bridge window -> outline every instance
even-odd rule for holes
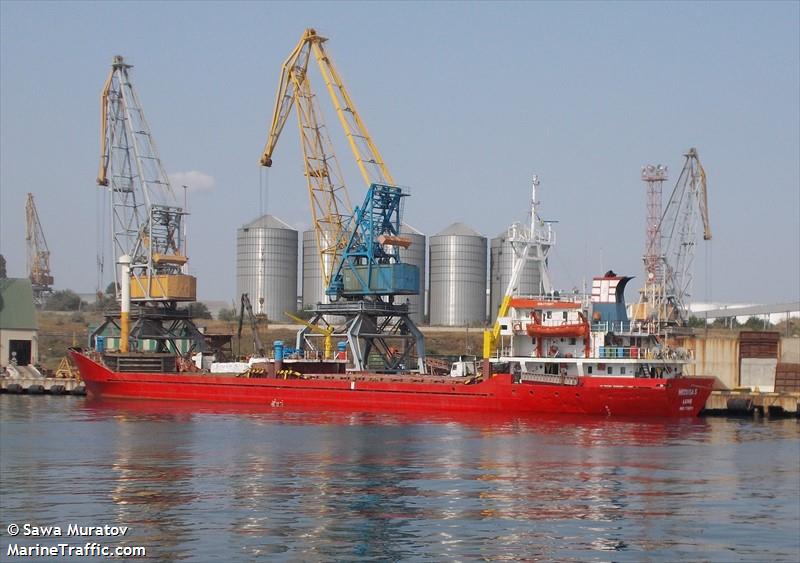
[[[607,370],[607,374],[609,375],[613,375],[613,368],[612,366],[608,366]]]

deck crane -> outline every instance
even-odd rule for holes
[[[27,193],[26,218],[27,229],[26,233],[27,251],[27,267],[33,290],[34,300],[41,305],[46,296],[52,292],[53,277],[50,270],[50,253],[39,218],[32,193]]]
[[[695,148],[690,148],[684,156],[686,160],[656,228],[656,236],[652,239],[660,244],[660,276],[649,276],[642,291],[643,308],[640,304],[638,317],[645,317],[662,328],[685,325],[688,320],[687,301],[690,295],[692,276],[692,267],[696,243],[698,217],[703,223],[703,240],[710,241],[712,236],[709,218],[706,174]]]
[[[532,186],[530,224],[526,226],[518,222],[513,224],[507,232],[507,238],[514,253],[512,271],[494,325],[489,329],[484,329],[483,348],[484,373],[489,373],[488,364],[489,360],[496,351],[501,330],[501,319],[507,315],[512,297],[517,289],[525,266],[530,262],[534,262],[539,270],[540,288],[541,295],[552,292],[552,287],[546,262],[549,251],[555,243],[555,234],[549,222],[542,221],[537,214],[536,208],[538,203],[536,199],[536,192],[539,182],[538,176],[533,175]]]
[[[128,352],[128,337],[158,341],[158,351],[177,351],[177,339],[189,339],[192,343],[189,349],[204,349],[203,338],[193,323],[188,310],[178,308],[177,303],[196,301],[196,279],[184,272],[188,259],[185,252],[186,243],[182,226],[186,212],[178,203],[160,158],[137,92],[131,80],[131,65],[126,63],[122,56],[115,56],[101,94],[101,151],[97,185],[108,190],[111,200],[112,251],[116,257],[119,268],[114,269],[121,304],[120,321],[120,351]],[[110,324],[116,324],[116,317],[111,314],[92,336],[99,334]],[[135,323],[129,325],[130,303],[137,305]]]
[[[380,370],[390,372],[405,371],[415,361],[419,372],[425,371],[424,337],[409,317],[407,304],[395,302],[395,297],[419,293],[419,271],[414,265],[400,263],[399,251],[411,242],[400,234],[402,201],[408,194],[395,183],[324,44],[327,40],[312,29],[306,29],[297,45],[283,64],[268,138],[260,159],[261,166],[271,166],[277,141],[294,106],[297,115],[313,221],[321,263],[321,270],[330,303],[319,303],[309,324],[316,325],[327,315],[345,318],[344,326],[332,335],[347,338],[356,370],[366,370],[371,359],[380,359]],[[310,83],[309,63],[313,53],[360,172],[368,188],[363,204],[351,211],[346,189]],[[307,326],[298,333],[297,347],[302,349],[312,335],[325,335],[327,329],[316,331]]]
[[[248,293],[241,293],[241,302],[239,315],[237,337],[239,341],[239,345],[241,348],[241,338],[244,320],[246,314],[250,323],[253,342],[253,353],[262,358],[266,356],[266,349],[260,336],[259,331],[258,319],[253,310]]]

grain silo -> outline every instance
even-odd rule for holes
[[[510,280],[514,263],[514,251],[508,239],[508,233],[504,232],[491,240],[490,261],[490,301],[489,318],[492,323],[495,319],[500,305]],[[524,266],[515,294],[522,295],[537,295],[541,293],[541,274],[538,262],[527,260]]]
[[[409,305],[409,309],[413,311],[410,315],[411,319],[417,324],[421,323],[424,317],[425,294],[426,284],[425,280],[426,268],[426,236],[415,228],[403,223],[401,226],[401,234],[405,237],[411,239],[411,245],[405,249],[401,248],[399,252],[401,262],[408,263],[417,266],[419,270],[420,295],[398,296],[399,302],[403,302],[408,298]]]
[[[242,294],[247,292],[255,314],[266,314],[268,319],[278,321],[285,321],[284,310],[293,314],[296,310],[298,245],[298,232],[276,217],[269,215],[265,215],[237,229],[236,304]]]
[[[303,232],[302,259],[302,302],[304,310],[310,308],[321,302],[325,302],[325,289],[321,272],[321,267],[318,249],[314,230],[307,230]]]
[[[465,326],[486,323],[486,297],[487,239],[466,225],[459,223],[455,223],[430,238],[429,245],[430,258],[429,263],[429,302],[430,324],[441,326]]]

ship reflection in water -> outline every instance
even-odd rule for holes
[[[414,414],[291,411],[266,407],[135,401],[76,401],[58,398],[2,396],[2,522],[122,524],[133,528],[123,543],[148,546],[148,557],[160,560],[250,560],[261,557],[294,560],[418,559],[439,560],[489,559],[606,560],[757,560],[768,550],[773,561],[796,561],[800,554],[796,526],[800,513],[798,422],[709,419],[640,421],[586,417]]]

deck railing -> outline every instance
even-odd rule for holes
[[[665,348],[651,348],[631,347],[609,346],[601,346],[599,349],[599,357],[609,359],[645,359],[668,360],[689,360],[693,359],[692,350]]]

